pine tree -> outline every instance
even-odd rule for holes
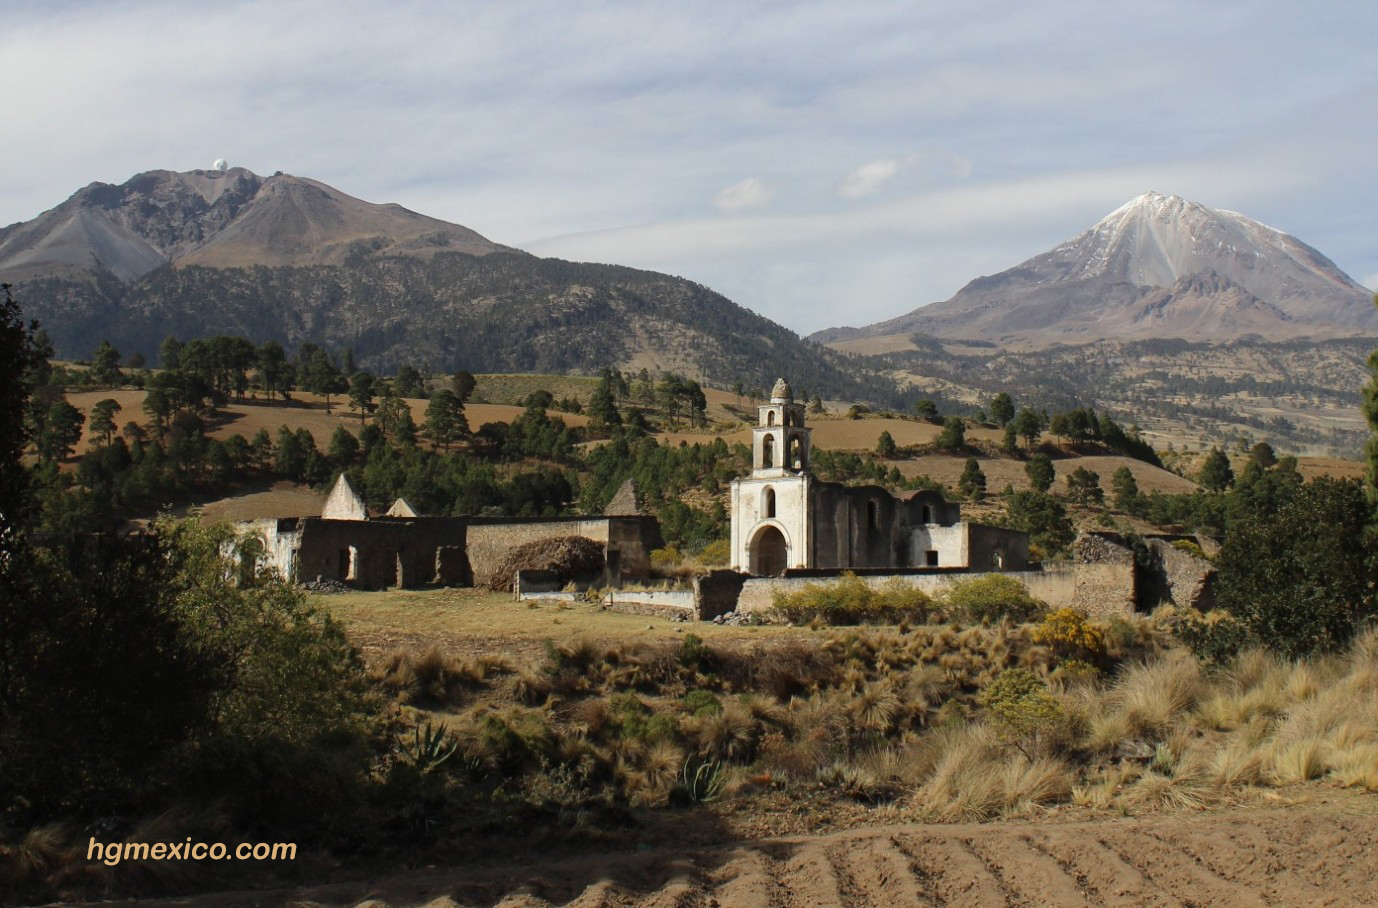
[[[1039,452],[1033,455],[1025,465],[1025,471],[1034,489],[1039,492],[1046,492],[1052,485],[1056,477],[1055,469],[1050,458],[1045,453]]]
[[[986,477],[980,468],[977,458],[969,457],[965,463],[964,470],[960,477],[958,485],[960,491],[968,500],[976,502],[982,501],[985,496],[987,481]]]

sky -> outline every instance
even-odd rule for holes
[[[119,183],[144,170],[208,168],[217,157],[264,175],[280,171],[316,179],[370,202],[394,202],[540,255],[643,267],[691,278],[800,333],[879,321],[949,297],[971,279],[1006,269],[1075,235],[1136,195],[1152,190],[1243,213],[1314,245],[1358,281],[1378,290],[1378,4],[1368,0],[1217,2],[854,2],[352,2],[153,2],[149,0],[3,0],[0,4],[0,56],[6,72],[0,152],[0,225],[32,219],[92,181]]]

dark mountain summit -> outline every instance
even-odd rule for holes
[[[222,171],[149,171],[117,186],[95,182],[36,219],[0,230],[0,280],[14,283],[27,315],[40,319],[62,355],[83,358],[103,339],[151,358],[163,338],[235,334],[292,347],[306,340],[334,349],[352,348],[360,365],[384,371],[405,362],[446,370],[591,372],[608,365],[675,372],[721,384],[765,385],[787,372],[808,389],[828,396],[891,402],[895,385],[686,279],[636,269],[543,259],[491,242],[472,230],[391,205],[365,203],[317,181],[280,174],[265,178],[237,167]]]

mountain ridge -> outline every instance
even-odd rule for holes
[[[363,202],[315,180],[278,174],[265,178],[238,167],[228,171],[147,171],[120,185],[92,183],[40,217],[0,230],[0,280],[12,283],[28,317],[39,318],[61,356],[84,357],[104,338],[125,353],[142,352],[151,362],[163,337],[244,336],[256,344],[274,339],[290,349],[304,342],[353,351],[360,366],[381,371],[406,363],[451,370],[592,373],[605,366],[675,372],[724,386],[768,387],[781,374],[822,395],[897,406],[900,396],[894,382],[836,352],[812,343],[693,281],[638,269],[546,259],[493,243],[474,231],[395,206]]]
[[[809,339],[829,344],[918,333],[949,339],[966,339],[1034,347],[1057,343],[1085,343],[1099,340],[1179,337],[1190,340],[1228,340],[1252,334],[1274,339],[1378,335],[1378,318],[1369,293],[1320,252],[1288,234],[1234,212],[1209,208],[1176,196],[1149,191],[1129,201],[1074,238],[997,274],[975,278],[950,298],[862,328],[832,328],[812,334]]]

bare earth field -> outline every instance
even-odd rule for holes
[[[775,802],[768,792],[725,799],[699,808],[654,810],[626,828],[582,827],[553,843],[549,835],[527,847],[509,845],[462,862],[380,868],[335,867],[332,883],[253,891],[232,891],[159,901],[160,905],[207,906],[269,905],[450,908],[461,905],[512,908],[655,906],[758,908],[957,906],[1354,906],[1375,904],[1378,870],[1371,846],[1378,834],[1378,797],[1317,782],[1246,796],[1233,806],[1209,810],[1170,810],[1133,816],[1068,806],[1036,812],[1034,818],[984,823],[918,823],[902,807]],[[499,595],[468,590],[419,591],[315,596],[341,620],[372,661],[396,646],[438,645],[468,654],[504,653],[520,661],[543,650],[545,639],[594,638],[641,639],[685,633],[686,625],[598,610],[594,605],[525,607]],[[817,633],[803,629],[687,626],[705,637],[765,640],[769,635]]]
[[[822,835],[784,836],[705,847],[661,847],[610,855],[563,857],[508,866],[429,868],[376,879],[290,891],[229,893],[160,903],[171,905],[429,906],[479,905],[512,908],[647,906],[722,906],[726,908],[814,908],[818,906],[1048,906],[1054,908],[1085,906],[1372,906],[1378,870],[1369,846],[1378,830],[1372,799],[1338,797],[1282,806],[1133,818],[948,825],[880,825]]]

